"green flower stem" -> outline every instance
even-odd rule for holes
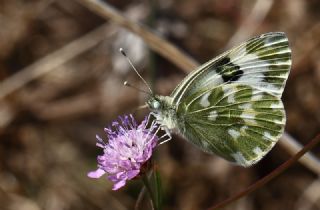
[[[154,168],[153,175],[154,175],[153,177],[156,195],[155,194],[157,203],[157,208],[160,210],[162,209],[162,187],[161,178],[159,172],[155,169],[157,168]]]
[[[153,209],[158,210],[159,210],[157,206],[157,204],[156,200],[155,195],[152,190],[150,182],[147,174],[146,174],[142,176],[142,180],[146,188],[150,198],[152,202],[151,201]]]

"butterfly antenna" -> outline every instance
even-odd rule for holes
[[[134,86],[129,83],[127,82],[129,81],[125,81],[124,84],[124,86],[126,86],[134,89],[140,92],[146,93],[146,94],[150,95],[150,93],[146,91],[141,89]]]
[[[131,61],[123,49],[124,48],[120,48],[119,50],[121,54],[125,57],[135,72],[140,78],[144,83],[146,85],[150,92],[150,94],[154,94],[153,93],[150,86],[149,85],[139,73],[132,63]],[[137,88],[136,88],[129,84],[125,81],[125,84],[124,85],[135,88],[135,89],[139,89]],[[141,91],[144,92],[146,91]]]

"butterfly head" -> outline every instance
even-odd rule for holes
[[[172,99],[170,96],[152,95],[149,98],[146,103],[154,117],[156,118],[156,121],[167,129],[171,130],[175,130],[177,127],[177,114],[175,108],[176,107],[172,105]]]

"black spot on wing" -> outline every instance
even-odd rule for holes
[[[239,66],[235,66],[239,68],[233,73],[232,77],[229,77],[231,78],[226,81],[235,81],[239,80],[241,76],[242,76],[244,72],[241,70]]]
[[[225,57],[223,58],[222,58],[218,61],[217,62],[215,66],[215,69],[218,74],[220,74],[224,82],[235,81],[239,80],[239,79],[243,74],[244,73],[240,68],[240,66],[233,64],[235,63],[230,62],[230,58],[229,57]]]
[[[215,66],[217,66],[217,67],[226,65],[230,63],[230,58],[228,57],[224,57],[220,59],[219,59],[216,64]]]

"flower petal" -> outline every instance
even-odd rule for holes
[[[140,172],[140,170],[130,170],[132,171],[128,171],[127,174],[127,178],[128,180],[132,179],[137,176]]]
[[[122,187],[126,184],[126,180],[120,180],[120,181],[115,183],[112,189],[113,190],[117,190]]]
[[[89,172],[87,175],[88,177],[97,179],[98,178],[99,178],[105,174],[106,172],[103,170],[99,168],[95,171]]]

